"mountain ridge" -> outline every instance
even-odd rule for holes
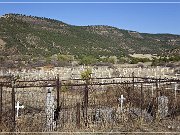
[[[0,17],[0,39],[3,44],[0,44],[0,50],[1,56],[7,57],[13,55],[30,56],[31,58],[36,57],[48,57],[52,56],[56,54],[71,55],[75,56],[76,58],[80,58],[84,56],[92,56],[96,58],[99,58],[103,56],[116,56],[119,58],[123,56],[127,56],[134,53],[151,54],[163,54],[171,50],[176,49],[180,47],[180,35],[170,34],[157,34],[141,33],[134,31],[121,29],[105,25],[99,25],[77,26],[68,24],[58,20],[43,17],[29,16],[18,14],[6,14]]]

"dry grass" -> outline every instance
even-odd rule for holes
[[[132,86],[121,85],[117,86],[109,86],[103,89],[95,87],[89,87],[89,97],[88,120],[88,126],[86,127],[85,125],[82,108],[83,99],[84,91],[84,87],[74,89],[70,88],[60,93],[60,100],[61,104],[60,119],[58,120],[58,124],[57,131],[70,132],[68,131],[81,132],[87,131],[111,132],[120,132],[124,131],[129,132],[148,132],[161,131],[165,132],[174,131],[180,131],[179,127],[180,121],[179,113],[175,115],[173,120],[171,116],[164,119],[157,119],[153,121],[147,121],[140,115],[135,117],[130,114],[127,110],[130,108],[140,108],[141,106],[144,111],[148,105],[148,103],[152,101],[151,89],[147,88],[143,88],[143,93],[141,94],[139,87],[135,87],[134,91],[132,90]],[[45,95],[44,89],[38,89],[34,89],[35,92],[39,91],[40,93],[38,99],[34,98],[30,98],[30,92],[28,95],[18,94],[17,92],[16,100],[21,99],[21,102],[26,105],[33,106],[33,103],[37,102],[38,106],[30,109],[29,112],[25,111],[21,111],[21,115],[16,121],[16,131],[21,132],[27,132],[46,131],[46,120],[44,110],[46,109],[44,108],[45,102],[44,104],[46,93]],[[111,121],[108,120],[108,116],[106,114],[102,114],[102,119],[99,121],[94,121],[93,118],[96,109],[99,108],[111,108],[115,113],[115,118]],[[169,101],[169,109],[172,109],[174,106],[174,93],[169,91],[162,87],[158,90],[168,97]],[[80,116],[81,124],[80,128],[77,128],[76,121],[76,105],[79,102],[81,105]],[[118,99],[122,93],[126,99],[123,105],[125,110],[124,113],[119,112],[118,103]],[[1,130],[6,132],[10,131],[11,125],[6,124],[11,121],[5,118],[4,121],[0,126]],[[179,102],[180,102],[179,93],[177,99],[177,108],[180,108]],[[42,108],[38,111],[34,111],[38,107]],[[23,89],[28,93],[29,89]],[[6,118],[11,116],[5,116]],[[140,104],[143,100],[142,105]],[[23,91],[22,89],[18,91]],[[31,92],[33,91],[31,88]],[[142,96],[144,97],[141,99]]]

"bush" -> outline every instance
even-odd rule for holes
[[[87,69],[87,70],[81,73],[81,78],[85,80],[90,79],[91,78],[92,70],[91,69]]]
[[[108,58],[108,62],[114,64],[116,64],[118,61],[116,56],[111,56]]]
[[[95,57],[91,56],[85,56],[81,59],[80,60],[80,64],[86,65],[90,65],[94,63],[96,63],[97,59]]]
[[[137,58],[132,58],[130,64],[137,64],[139,61]]]
[[[74,60],[74,57],[71,55],[59,55],[57,56],[58,60],[59,61],[63,61],[70,62]]]
[[[160,61],[156,58],[153,58],[151,66],[157,66],[159,62]]]

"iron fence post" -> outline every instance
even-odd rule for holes
[[[59,78],[59,74],[57,74],[56,83],[56,87],[57,101],[57,106],[54,113],[54,119],[56,122],[56,127],[58,124],[59,115],[60,109],[60,102],[59,104],[60,100],[60,88],[61,86]],[[56,129],[57,131],[57,126]]]
[[[133,92],[134,90],[134,81],[135,83],[134,79],[135,81],[134,73],[133,71],[132,75],[133,79],[132,78],[133,84]]]
[[[11,115],[12,119],[12,125],[13,123],[12,128],[12,132],[15,132],[16,125],[15,116],[15,82],[14,77],[11,83],[12,91],[11,95],[12,105],[12,117]]]
[[[0,126],[2,123],[2,85],[0,85]]]
[[[80,128],[80,103],[77,103],[76,118],[76,122],[77,128]]]
[[[84,96],[84,102],[85,116],[85,126],[87,126],[88,120],[87,116],[88,118],[87,114],[88,104],[88,82],[86,82]]]
[[[143,97],[144,99],[143,94],[143,83],[141,83],[141,121],[143,117],[142,114],[143,104],[142,106],[143,102]]]
[[[158,84],[158,79],[156,79],[156,103],[155,107],[156,105],[155,109],[156,107],[155,111],[156,109],[155,114],[155,120],[157,118],[158,114],[158,89],[159,91]]]
[[[59,73],[57,76],[56,83],[57,95],[57,107],[59,107],[59,102],[60,96],[59,93],[60,95],[59,89],[60,91],[60,84],[59,77]]]

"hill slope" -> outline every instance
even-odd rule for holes
[[[119,57],[123,55],[127,55],[130,53],[143,53],[160,54],[173,49],[180,47],[180,35],[164,34],[154,34],[140,33],[133,31],[124,30],[109,26],[75,26],[67,24],[63,22],[51,19],[15,14],[6,14],[0,18],[0,52],[1,56],[9,56],[16,55],[14,56],[22,55],[20,56],[41,57],[47,57],[51,56],[55,54],[66,54],[75,55],[76,57],[80,57],[84,55],[92,55],[96,57],[103,56],[115,56]]]

